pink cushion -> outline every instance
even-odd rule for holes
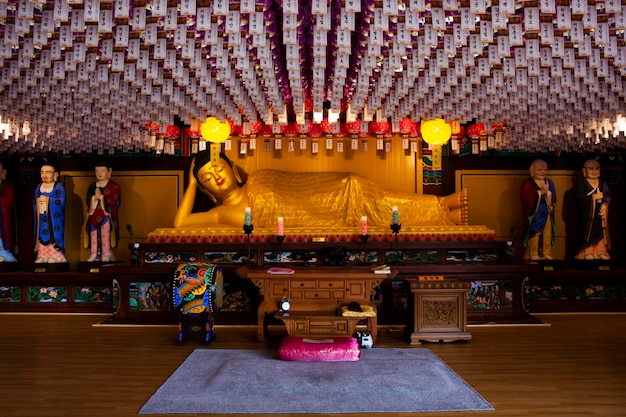
[[[319,361],[328,362],[351,361],[358,361],[360,358],[360,348],[357,340],[352,337],[338,337],[330,339],[319,340],[293,336],[285,336],[282,341],[279,348],[279,359],[289,361]]]

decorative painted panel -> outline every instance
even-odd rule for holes
[[[615,300],[615,287],[612,285],[607,285],[589,284],[587,285],[577,285],[575,288],[576,300]]]
[[[514,280],[476,280],[471,282],[471,288],[467,295],[468,302],[467,305],[468,311],[475,310],[501,310],[513,308],[513,290]]]
[[[268,252],[264,252],[264,263],[268,263],[272,264],[279,263],[302,264],[315,264],[318,262],[317,253],[313,251],[284,251],[280,252],[270,251]]]
[[[216,264],[223,263],[238,263],[245,264],[249,263],[249,258],[252,258],[252,262],[256,262],[256,251],[251,251],[249,255],[247,251],[232,251],[228,252],[224,251],[212,251],[210,252],[205,252],[203,262]]]
[[[129,309],[132,311],[167,311],[171,310],[171,282],[137,282],[131,281],[129,284]]]
[[[21,302],[21,286],[0,286],[0,302]]]
[[[494,262],[494,263],[498,261],[498,256],[497,251],[483,250],[446,250],[446,262]]]
[[[80,287],[74,287],[74,301],[77,302],[91,303],[108,302],[112,302],[113,298],[112,293],[112,289],[109,287],[97,287],[84,286]]]
[[[28,302],[38,302],[63,303],[67,303],[67,297],[68,287],[28,287]]]
[[[195,252],[146,252],[144,255],[144,263],[148,264],[165,263],[179,263],[196,262],[197,253]]]

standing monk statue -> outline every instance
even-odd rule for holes
[[[86,247],[90,247],[90,255],[87,261],[92,262],[98,261],[105,262],[110,262],[115,260],[112,249],[116,247],[119,240],[119,208],[121,204],[121,187],[111,179],[112,169],[110,165],[105,162],[98,162],[95,167],[95,173],[96,181],[89,186],[86,198],[86,203],[88,208],[85,239]]]
[[[18,262],[14,255],[14,217],[15,197],[13,185],[6,179],[7,169],[0,160],[0,262]]]
[[[551,248],[556,242],[555,230],[556,224],[554,217],[554,210],[556,203],[556,192],[553,182],[547,178],[547,163],[539,158],[532,163],[529,170],[530,176],[521,183],[521,198],[525,233],[523,239],[523,245],[526,249],[523,260],[552,260]]]
[[[65,248],[64,232],[64,228],[66,193],[62,184],[58,182],[59,174],[51,163],[45,163],[41,166],[40,173],[42,182],[35,188],[35,192],[33,205],[35,217],[34,220],[36,263],[62,263],[67,262],[63,252]]]
[[[583,177],[575,186],[575,194],[578,216],[577,246],[579,250],[575,258],[581,260],[606,260],[610,259],[608,252],[610,245],[608,226],[608,216],[611,199],[608,184],[600,178],[601,168],[600,164],[597,160],[591,159],[585,162],[582,169]]]

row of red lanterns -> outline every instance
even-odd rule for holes
[[[335,126],[324,118],[321,123],[317,124],[307,120],[307,127],[304,133],[300,124],[293,122],[280,126],[280,134],[290,138],[303,134],[313,138],[332,135],[339,138],[349,136],[347,135],[365,137],[369,135],[389,138],[393,136],[391,123],[384,121],[372,121],[368,123],[368,131],[363,131],[363,123],[358,119],[352,122],[340,123],[337,131]],[[259,135],[265,137],[271,137],[276,135],[273,126],[258,121],[249,124],[249,133],[245,133],[243,125],[236,125],[229,120],[231,136],[244,137],[250,135]],[[484,123],[475,123],[466,127],[459,125],[452,132],[452,137],[460,138],[466,135],[471,138],[477,138],[487,134]],[[420,136],[420,122],[416,122],[406,117],[399,122],[399,134],[416,138]],[[174,125],[166,125],[164,136],[169,139],[180,139],[181,132],[179,127]],[[160,133],[160,125],[149,121],[145,125],[145,129],[155,135]],[[188,130],[190,137],[201,137],[199,127],[195,125]],[[503,129],[506,125],[506,120],[491,125],[493,132]]]

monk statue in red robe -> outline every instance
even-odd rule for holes
[[[107,162],[98,162],[95,167],[95,173],[96,181],[90,185],[87,192],[86,201],[88,209],[86,225],[86,247],[90,247],[90,255],[87,262],[110,262],[115,260],[113,252],[119,240],[119,208],[121,204],[121,187],[111,179],[113,169]]]

